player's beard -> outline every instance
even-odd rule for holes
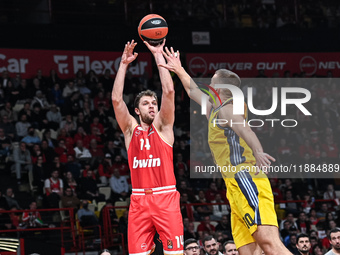
[[[154,119],[155,118],[151,117],[147,114],[142,114],[140,115],[141,117],[142,122],[147,123],[145,124],[151,125]]]

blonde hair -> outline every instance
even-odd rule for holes
[[[239,76],[235,73],[229,70],[225,69],[220,69],[215,72],[215,77],[213,78],[214,84],[229,84],[234,85],[238,87],[240,87],[241,83],[241,80]]]

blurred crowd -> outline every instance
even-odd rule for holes
[[[102,208],[124,202],[128,203],[131,190],[130,175],[123,135],[116,123],[111,101],[111,92],[114,80],[108,69],[104,75],[97,75],[92,71],[86,74],[79,70],[73,79],[61,80],[53,69],[48,76],[39,70],[36,75],[30,79],[24,79],[18,74],[11,76],[4,70],[0,78],[0,163],[4,177],[14,181],[15,185],[3,183],[0,210],[6,210],[46,208],[74,208],[80,221],[84,226],[102,224]],[[203,144],[202,134],[196,139],[192,139],[193,134],[198,135],[203,125],[191,128],[189,119],[192,112],[190,101],[176,77],[174,77],[176,93],[176,111],[174,155],[174,166],[178,189],[181,195],[181,206],[185,230],[185,239],[194,238],[201,241],[208,235],[212,235],[221,243],[232,239],[230,223],[230,209],[227,203],[225,186],[221,178],[203,179],[190,179],[190,164],[212,159],[209,151]],[[269,123],[253,129],[263,143],[264,149],[277,159],[277,164],[335,164],[339,161],[340,131],[339,113],[340,91],[335,83],[329,78],[315,80],[306,78],[299,82],[299,87],[308,87],[312,95],[311,103],[306,107],[314,114],[306,117],[294,108],[288,108],[287,117],[297,119],[300,124],[295,128],[270,127]],[[324,179],[301,178],[297,179],[270,179],[276,203],[275,207],[279,218],[280,234],[287,247],[294,247],[296,240],[296,234],[303,233],[309,235],[314,245],[319,244],[322,250],[328,250],[327,234],[330,230],[340,225],[338,202],[339,179],[330,178]],[[133,100],[138,93],[146,88],[154,90],[161,99],[161,85],[157,72],[150,76],[133,77],[129,72],[126,77],[124,91],[124,99],[131,113],[134,113]],[[3,213],[0,229],[41,226],[42,222],[40,215],[22,215],[6,218]],[[259,109],[268,109],[271,105],[271,87],[265,83],[261,83],[254,94],[254,105]],[[114,210],[110,210],[110,218],[117,226],[117,231],[127,234],[128,211],[124,210],[118,214]],[[16,200],[15,192],[27,186],[30,203],[23,205]],[[292,82],[290,74],[285,72],[285,82],[279,86],[291,86]],[[110,192],[107,197],[98,190],[103,187],[110,187]],[[95,205],[95,210],[89,210],[89,204]],[[190,147],[197,153],[190,155]],[[264,72],[260,78],[266,78]],[[97,206],[102,203],[101,209]]]

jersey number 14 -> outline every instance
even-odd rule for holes
[[[141,144],[140,148],[142,151],[144,147],[147,149],[145,150],[150,150],[150,146],[151,148],[149,141],[149,140],[147,137],[144,141],[143,137],[142,139],[140,139]],[[145,145],[144,144],[145,142]]]

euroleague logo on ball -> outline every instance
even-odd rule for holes
[[[158,25],[161,24],[161,20],[153,20],[150,22],[154,25]]]

